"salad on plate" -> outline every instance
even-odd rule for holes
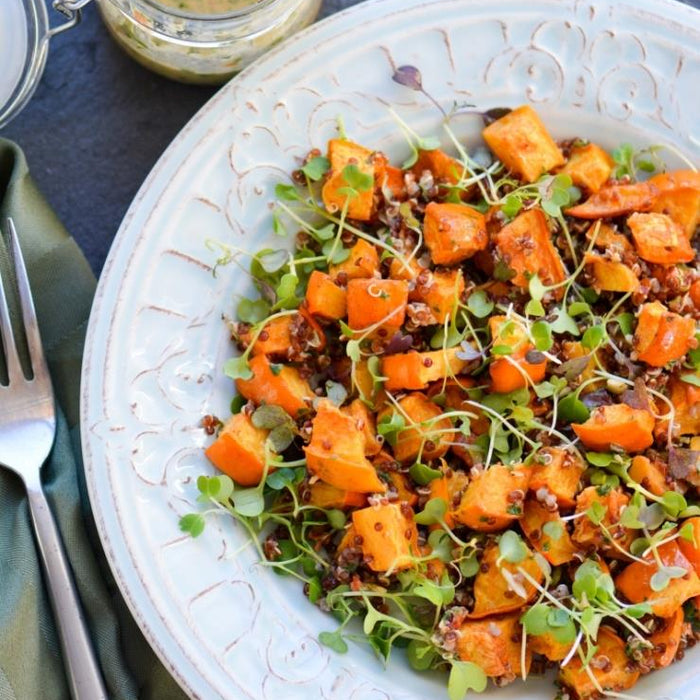
[[[625,144],[610,153],[584,135],[557,144],[531,105],[473,115],[484,120],[484,146],[462,144],[449,125],[460,105],[441,120],[452,147],[418,135],[397,116],[411,151],[402,165],[340,131],[324,151],[312,150],[288,183],[277,185],[273,231],[294,241],[293,248],[259,250],[246,266],[259,295],[239,300],[229,330],[240,352],[223,367],[237,389],[230,416],[205,416],[203,426],[214,438],[205,454],[220,473],[197,480],[204,510],[182,517],[180,527],[196,537],[203,531],[209,511],[229,513],[251,536],[265,565],[297,579],[310,602],[331,614],[319,641],[343,654],[352,640],[369,644],[381,660],[402,652],[416,671],[446,670],[449,698],[555,669],[558,698],[627,697],[640,677],[677,661],[700,637],[700,333],[700,276],[693,242],[700,216],[700,176],[693,167],[667,172],[658,146],[637,150]],[[403,65],[393,78],[408,88],[423,91],[418,69]],[[219,263],[240,264],[241,251],[225,246]]]

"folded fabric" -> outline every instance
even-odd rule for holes
[[[28,270],[43,341],[52,376],[58,409],[58,428],[54,448],[44,468],[43,481],[65,545],[110,697],[116,700],[184,700],[185,694],[158,660],[129,613],[108,569],[95,529],[84,484],[78,430],[81,360],[86,327],[95,287],[94,276],[76,243],[70,238],[33,183],[20,148],[0,138],[0,230],[4,230],[7,217],[13,217]],[[68,700],[69,695],[56,628],[34,540],[23,485],[14,474],[0,466],[0,699],[5,700]],[[0,269],[6,282],[11,277],[4,240],[0,235]],[[10,299],[11,312],[17,308]]]

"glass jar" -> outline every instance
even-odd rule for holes
[[[165,76],[182,82],[208,84],[221,84],[272,46],[313,21],[320,8],[321,0],[97,0],[104,22],[114,38],[130,56],[145,66]]]

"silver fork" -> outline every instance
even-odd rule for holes
[[[8,239],[13,261],[32,373],[32,379],[26,378],[20,362],[11,324],[7,302],[0,275],[0,344],[4,352],[9,382],[4,386],[0,381],[0,463],[18,474],[26,488],[32,520],[59,632],[71,693],[76,700],[106,700],[107,697],[58,530],[42,488],[40,470],[50,452],[54,440],[56,425],[52,386],[43,350],[27,275],[13,222],[8,218]]]

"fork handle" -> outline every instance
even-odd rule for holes
[[[31,515],[58,628],[71,693],[74,700],[109,700],[104,686],[99,666],[96,659],[69,566],[55,520],[40,484],[26,484]]]

